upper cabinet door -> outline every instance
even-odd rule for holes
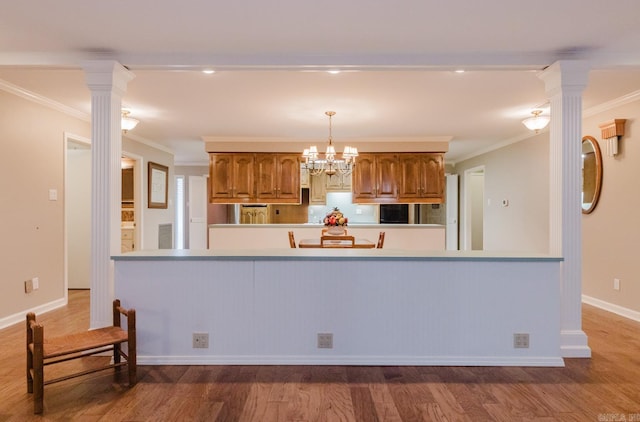
[[[397,198],[397,184],[396,180],[398,171],[398,159],[396,154],[378,153],[358,155],[357,163],[352,174],[352,183],[353,197],[355,202],[369,203],[381,202],[385,203],[392,202]]]
[[[300,156],[297,154],[279,154],[277,157],[277,197],[280,199],[299,203],[301,198],[300,185]]]
[[[249,200],[255,198],[254,171],[254,155],[250,153],[245,154],[233,154],[233,198],[241,198]]]
[[[398,197],[397,186],[398,164],[398,156],[395,154],[378,154],[376,162],[377,185],[376,196],[377,198],[394,199]]]
[[[254,173],[254,157],[252,153],[210,153],[210,202],[215,203],[249,202],[255,198]]]
[[[421,170],[421,158],[416,154],[408,154],[410,155],[401,154],[399,158],[399,178],[398,182],[399,192],[399,197],[403,198],[418,199],[421,195],[421,187],[422,183]]]
[[[376,196],[376,188],[375,155],[362,153],[357,157],[356,165],[352,173],[353,195],[354,200],[373,200]]]
[[[233,184],[232,180],[233,174],[233,156],[229,154],[210,154],[210,201],[213,202],[220,199],[229,199],[233,197]]]
[[[300,189],[300,159],[298,154],[283,154],[261,153],[256,155],[256,163],[255,168],[256,180],[257,202],[262,201],[266,203],[300,203],[301,194]]]
[[[422,198],[428,198],[439,199],[439,203],[443,201],[444,197],[445,178],[444,171],[444,160],[442,154],[428,153],[430,154],[423,154],[422,165],[423,165],[422,188]]]
[[[277,198],[277,182],[278,178],[277,171],[277,158],[275,154],[270,154],[267,153],[263,154],[256,154],[255,168],[256,180],[256,195],[258,198],[271,199]]]
[[[441,203],[444,199],[444,161],[442,153],[419,153],[417,154],[400,154],[399,161],[400,173],[398,182],[399,186],[398,202],[421,203]]]

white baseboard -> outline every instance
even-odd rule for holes
[[[599,308],[619,315],[632,320],[640,322],[640,312],[636,311],[614,304],[595,298],[586,295],[582,295],[582,302]]]
[[[40,305],[34,308],[28,309],[8,316],[0,319],[0,329],[8,327],[17,323],[24,323],[26,320],[26,313],[33,312],[37,315],[65,306],[68,302],[67,298],[64,297],[57,300]]]
[[[479,356],[459,357],[437,356],[336,356],[332,357],[320,356],[222,356],[215,355],[201,356],[153,356],[137,355],[137,361],[138,365],[344,365],[387,366],[506,366],[533,367],[564,367],[564,360],[560,357],[541,357]]]

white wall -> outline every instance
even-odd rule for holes
[[[140,249],[158,249],[158,228],[160,224],[174,224],[174,206],[175,188],[173,154],[123,137],[123,151],[140,156],[144,157],[142,165],[144,174],[142,186],[142,205],[143,235],[141,241]],[[168,179],[168,209],[162,209],[148,208],[147,185],[148,187],[148,163],[149,161],[168,166],[169,170]]]
[[[90,124],[86,122],[34,103],[0,89],[0,142],[2,149],[0,160],[0,215],[3,241],[0,245],[0,266],[2,273],[0,280],[0,327],[24,320],[25,310],[43,310],[50,306],[58,306],[66,302],[66,293],[64,286],[64,196],[64,133],[69,132],[90,138]],[[26,295],[24,288],[24,280],[39,277],[39,290]],[[57,190],[58,199],[54,201],[49,200],[49,189]]]
[[[638,254],[638,239],[640,239],[640,188],[638,184],[640,177],[640,100],[621,105],[583,119],[583,135],[590,135],[598,141],[603,154],[603,175],[602,192],[599,202],[591,214],[583,215],[582,221],[583,237],[583,294],[604,302],[599,304],[640,321],[640,262]],[[615,119],[627,119],[625,135],[621,139],[619,148],[620,154],[615,157],[608,157],[598,124]],[[620,278],[620,290],[613,290],[613,278]]]
[[[465,187],[464,171],[475,167],[484,166],[485,175],[484,180],[484,230],[483,249],[490,251],[521,251],[547,253],[549,241],[549,210],[548,206],[549,194],[549,137],[547,132],[528,139],[482,155],[457,163],[453,171],[461,176],[461,227],[464,227]],[[501,205],[504,198],[510,203],[506,208]]]

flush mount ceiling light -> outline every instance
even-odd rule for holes
[[[337,158],[335,148],[332,142],[332,117],[337,113],[334,111],[328,111],[324,113],[329,117],[329,132],[328,145],[324,157],[320,157],[317,146],[313,145],[308,148],[304,149],[303,154],[304,161],[303,168],[307,169],[311,175],[316,176],[324,173],[330,176],[337,174],[348,174],[352,172],[355,165],[356,158],[358,154],[357,148],[349,146],[345,146],[342,156],[342,158]]]
[[[527,118],[521,122],[530,130],[536,131],[534,132],[539,134],[539,131],[547,126],[550,120],[550,117],[546,115],[540,115],[544,110],[537,109],[532,111],[533,117]]]
[[[125,133],[135,128],[139,122],[139,120],[129,117],[130,111],[126,109],[122,109],[121,126],[122,132]]]

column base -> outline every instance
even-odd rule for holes
[[[564,358],[591,358],[591,350],[588,345],[588,339],[585,333],[581,330],[561,330],[561,356]]]

